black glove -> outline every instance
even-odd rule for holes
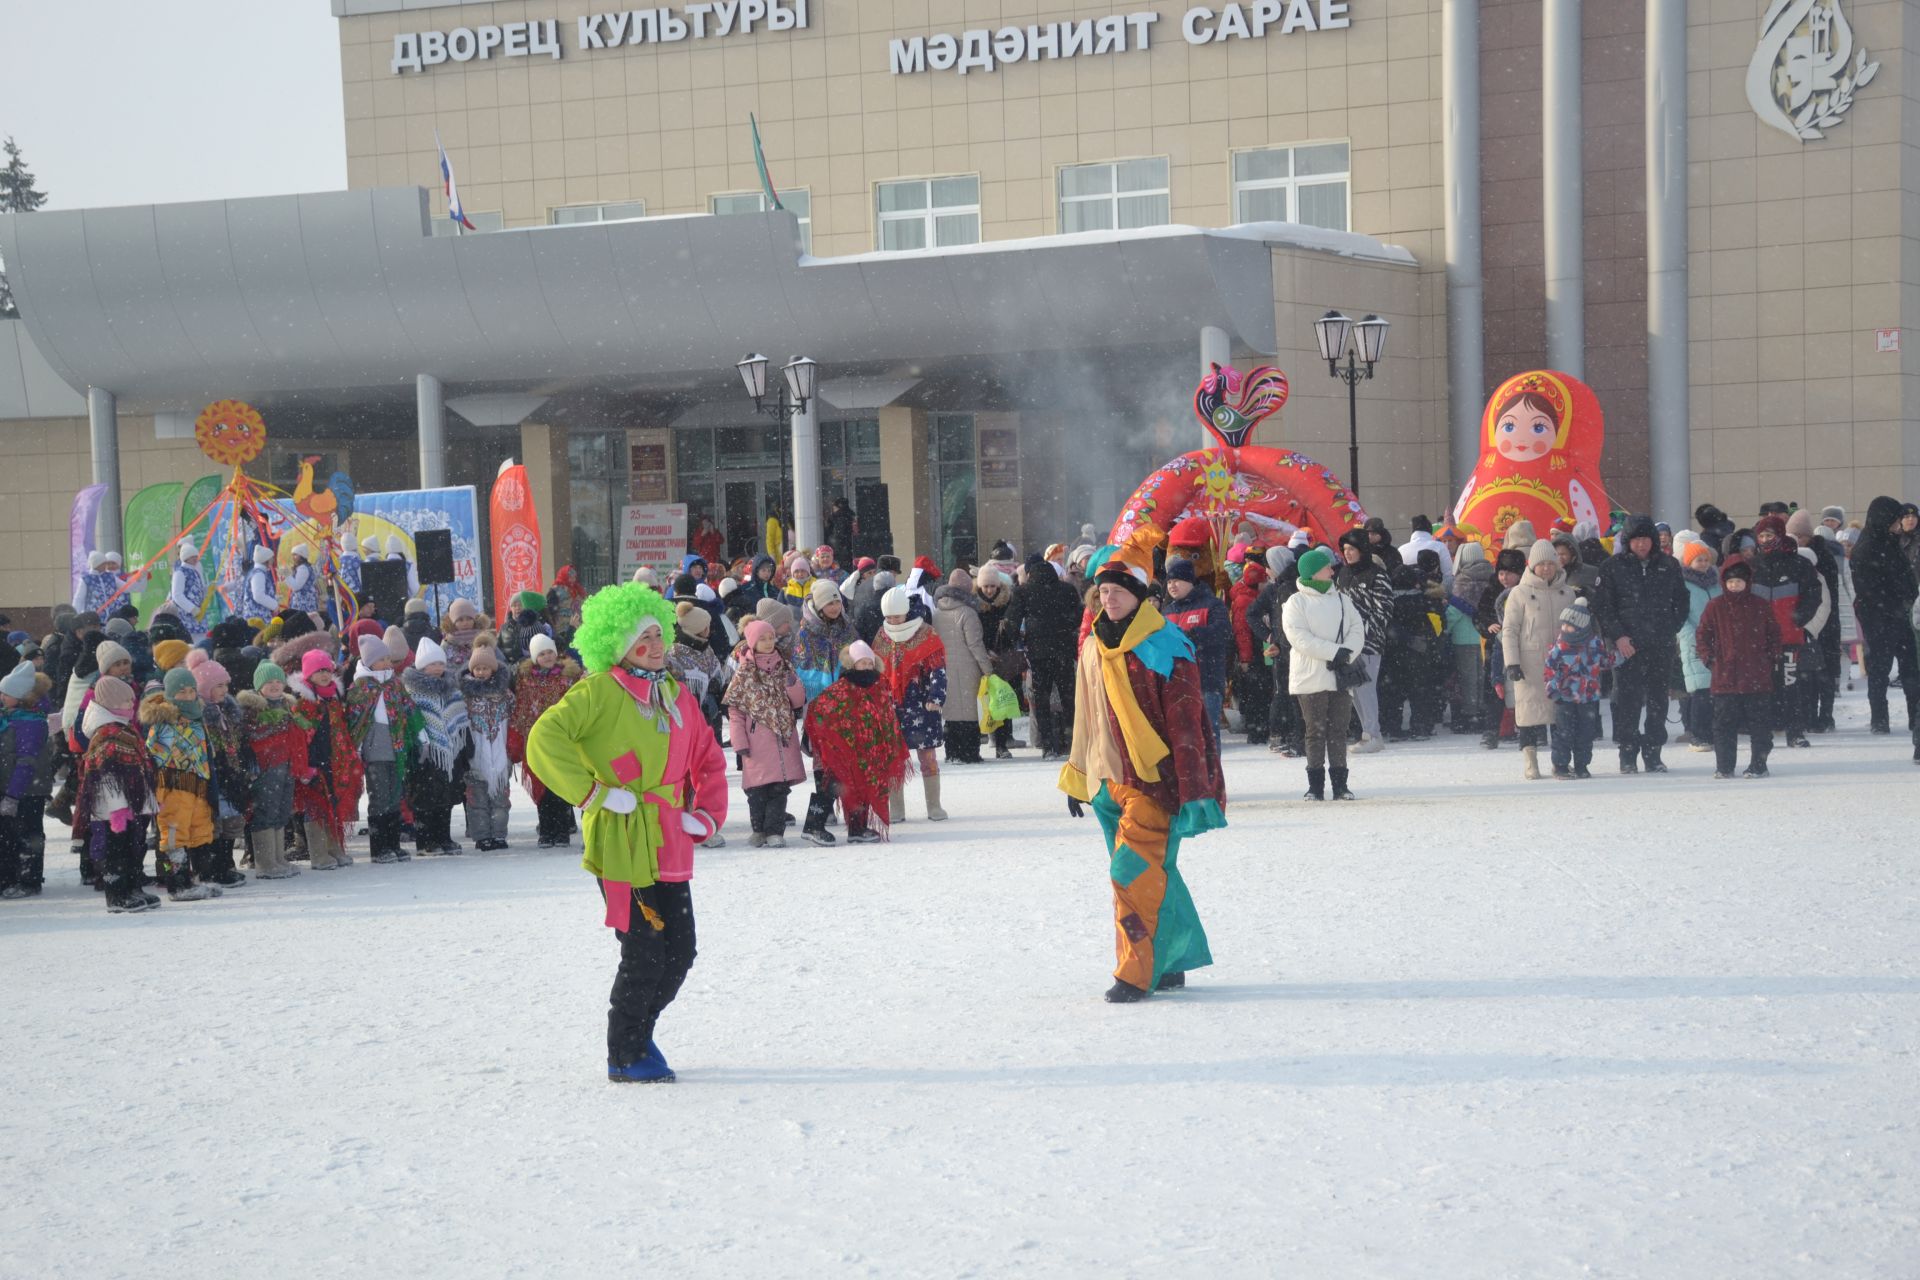
[[[1343,647],[1338,650],[1334,658],[1334,666],[1339,667],[1345,667],[1353,661],[1354,656],[1351,650]]]
[[[1085,817],[1085,809],[1082,803],[1076,797],[1068,796],[1067,801],[1067,808],[1070,815],[1075,818]]]
[[[1506,667],[1506,677],[1510,683],[1522,682],[1525,678],[1523,668],[1518,665],[1510,665]]]

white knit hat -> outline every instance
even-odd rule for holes
[[[88,572],[98,572],[104,563],[103,552],[96,550],[88,553],[87,558]]]
[[[123,563],[123,559],[120,551],[108,549],[100,552],[103,566],[108,563],[119,564]]]
[[[195,539],[191,537],[185,537],[177,545],[177,553],[181,559],[190,559],[200,555],[200,549]]]
[[[415,667],[424,668],[436,663],[445,664],[448,660],[444,649],[430,637],[422,637],[418,644],[414,657]]]
[[[882,597],[881,605],[882,615],[889,617],[899,616],[908,614],[913,596],[905,586],[896,585],[888,590]]]
[[[360,547],[363,557],[378,556],[381,551],[381,539],[376,535],[363,538]]]
[[[258,566],[265,567],[272,563],[274,556],[272,549],[264,545],[255,546],[252,555],[253,562]]]
[[[306,545],[296,545],[292,550],[292,555],[311,564],[313,557],[312,548]]]
[[[404,544],[398,535],[388,535],[385,541],[385,550],[389,556],[404,556]]]
[[[37,670],[30,661],[23,661],[6,676],[0,679],[0,693],[22,701],[29,698],[33,692]]]
[[[557,652],[557,646],[552,637],[544,634],[536,634],[529,643],[528,648],[530,656],[536,659],[544,653]]]

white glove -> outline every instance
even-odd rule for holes
[[[682,811],[680,817],[681,826],[685,833],[704,840],[709,834],[707,823],[693,813]]]
[[[601,803],[601,808],[606,811],[618,814],[630,814],[637,809],[639,801],[631,792],[618,789],[609,789]]]
[[[425,745],[429,743],[429,735],[423,730],[418,732],[417,737],[418,744]]]

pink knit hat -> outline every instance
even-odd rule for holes
[[[756,649],[761,639],[773,639],[775,634],[771,625],[764,621],[756,619],[747,622],[742,630],[745,641],[750,651]]]
[[[212,691],[216,686],[230,681],[230,674],[221,664],[213,660],[209,659],[191,666],[197,690],[203,700],[211,700]]]
[[[333,659],[325,650],[315,649],[305,653],[301,660],[301,671],[302,677],[309,680],[319,670],[333,671],[336,667]]]

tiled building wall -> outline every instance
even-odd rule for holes
[[[1690,27],[1690,254],[1693,488],[1696,502],[1709,498],[1742,520],[1768,499],[1844,505],[1855,519],[1875,494],[1910,495],[1920,478],[1920,355],[1876,351],[1876,332],[1915,314],[1920,275],[1920,168],[1911,136],[1902,142],[1902,117],[1918,119],[1909,54],[1915,7],[1895,0],[1847,0],[1854,46],[1879,62],[1880,71],[1823,139],[1803,142],[1763,123],[1748,104],[1744,84],[1760,31],[1754,5],[1693,0]]]

